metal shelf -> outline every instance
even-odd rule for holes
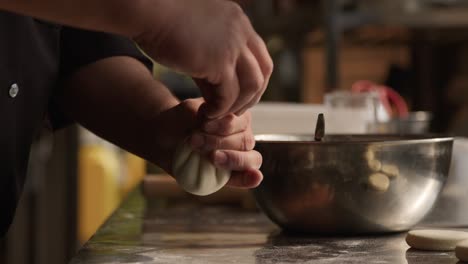
[[[326,89],[329,91],[335,87],[339,87],[338,69],[339,53],[339,44],[344,31],[366,25],[385,26],[398,26],[407,27],[413,29],[453,29],[468,28],[468,8],[425,8],[419,11],[410,12],[406,11],[398,12],[394,11],[390,12],[384,12],[379,10],[357,11],[341,11],[337,0],[323,0],[322,3],[324,18],[324,31],[326,35],[326,62],[327,67],[326,76]]]
[[[462,9],[426,10],[417,12],[385,13],[373,12],[373,13],[358,11],[360,12],[348,13],[339,13],[336,18],[343,29],[350,28],[366,25],[399,26],[403,26],[413,28],[468,28],[468,11],[467,7]]]

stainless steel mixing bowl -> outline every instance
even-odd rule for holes
[[[419,222],[431,209],[447,178],[451,158],[453,139],[449,137],[369,135],[356,136],[336,135],[327,136],[323,142],[314,142],[313,136],[273,135],[258,135],[256,148],[263,156],[264,161],[261,170],[264,175],[263,183],[253,192],[259,205],[269,218],[284,229],[297,232],[338,234],[379,233],[401,231],[407,230]]]

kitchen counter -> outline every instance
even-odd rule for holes
[[[260,212],[255,210],[247,210],[236,207],[206,205],[163,199],[145,200],[139,188],[132,192],[121,206],[78,253],[70,264],[95,263],[175,263],[179,264],[190,263],[259,263],[373,263],[435,263],[440,264],[457,262],[453,252],[426,252],[409,249],[404,240],[406,233],[376,236],[344,237],[320,237],[291,235],[283,233]],[[436,225],[438,215],[433,216],[426,221],[426,225]],[[453,203],[447,203],[446,208],[452,208]],[[447,216],[445,212],[439,210],[441,216]]]

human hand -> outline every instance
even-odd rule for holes
[[[248,18],[238,4],[230,1],[220,0],[185,0],[171,1],[162,0],[154,2],[154,9],[149,8],[145,16],[147,28],[134,39],[147,54],[160,63],[192,76],[200,88],[207,105],[205,112],[208,118],[215,119],[233,113],[240,115],[259,101],[266,88],[273,69],[273,64],[264,42],[254,30]]]
[[[231,177],[228,185],[241,188],[253,188],[259,185],[263,178],[263,176],[259,169],[262,163],[262,157],[260,153],[254,150],[255,140],[252,130],[251,121],[251,113],[247,111],[243,114],[238,116],[233,114],[229,114],[220,119],[208,120],[203,120],[199,128],[191,135],[189,140],[191,147],[205,156],[217,167],[231,171]],[[203,116],[203,113],[199,113]]]
[[[196,151],[207,158],[215,167],[225,169],[231,171],[231,176],[228,185],[240,188],[253,188],[259,185],[263,177],[259,169],[262,162],[262,157],[257,151],[253,150],[255,142],[251,127],[251,116],[249,112],[239,116],[233,114],[229,114],[222,118],[211,120],[206,120],[200,107],[204,103],[203,99],[189,99],[161,114],[155,122],[158,126],[156,138],[158,153],[163,153],[156,158],[155,162],[168,172],[172,173],[172,165],[174,155],[176,148],[185,142],[189,142],[190,146]]]

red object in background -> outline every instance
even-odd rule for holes
[[[408,117],[409,113],[408,107],[406,102],[403,97],[394,90],[389,87],[382,85],[377,84],[373,82],[365,80],[355,82],[352,86],[351,91],[355,93],[372,92],[377,92],[380,100],[382,104],[388,113],[392,117],[404,118]]]

